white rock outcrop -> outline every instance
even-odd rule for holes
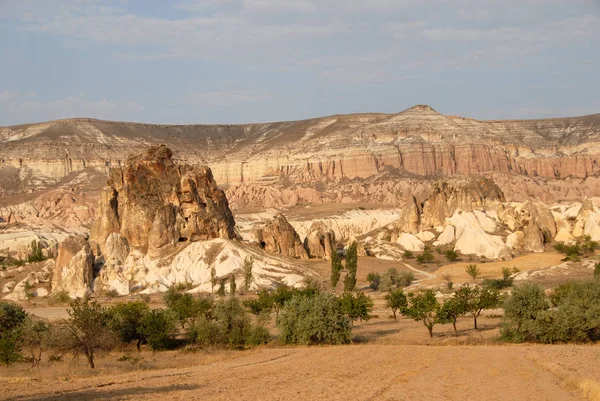
[[[401,246],[405,249],[409,251],[423,251],[425,246],[423,242],[415,236],[411,234],[405,233],[401,233],[398,237],[396,243]]]
[[[470,212],[463,213],[457,212],[450,219],[450,223],[456,227],[456,242],[454,250],[466,255],[471,254],[485,257],[490,259],[511,258],[510,252],[504,243],[501,237],[488,234],[483,230],[474,214]]]
[[[443,232],[439,235],[437,239],[433,244],[435,246],[446,245],[451,243],[455,241],[455,230],[454,226],[450,225],[447,225]]]

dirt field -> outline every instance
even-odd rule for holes
[[[463,400],[467,399],[504,400],[567,400],[598,399],[599,379],[597,362],[600,357],[600,347],[570,346],[436,346],[402,345],[352,345],[350,346],[303,348],[269,348],[223,355],[222,360],[203,362],[201,355],[197,364],[187,367],[109,374],[92,377],[61,379],[2,378],[2,399],[19,400],[100,400],[104,399],[169,400],[396,400]],[[584,365],[592,364],[592,370],[580,368]]]

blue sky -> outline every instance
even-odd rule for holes
[[[397,112],[416,104],[426,103],[443,113],[483,119],[556,117],[600,113],[600,0],[138,0],[0,0],[0,126],[70,117],[83,117],[168,124],[261,122],[300,119],[342,113],[367,112]]]

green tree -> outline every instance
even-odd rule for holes
[[[367,281],[371,282],[370,283],[369,287],[374,290],[378,290],[381,280],[381,276],[378,274],[373,272],[369,272],[367,276]]]
[[[595,264],[594,273],[594,278],[599,279],[600,279],[600,262],[599,262]]]
[[[7,366],[17,361],[21,358],[21,352],[22,339],[21,335],[22,331],[22,327],[27,318],[27,314],[21,306],[12,303],[4,302],[0,302],[0,361]]]
[[[262,289],[258,294],[258,299],[247,299],[242,302],[245,307],[249,309],[251,313],[255,315],[270,314],[274,308],[274,297],[268,289]]]
[[[347,274],[344,280],[344,291],[354,291],[357,281],[356,277],[357,273],[357,265],[358,261],[357,252],[357,245],[355,241],[347,248],[346,260],[346,264]]]
[[[342,312],[339,302],[333,295],[326,293],[319,293],[312,297],[297,295],[293,296],[285,305],[277,319],[277,325],[280,330],[280,340],[286,344],[302,344],[306,345],[327,344],[344,344],[350,342],[352,326],[349,318]]]
[[[456,323],[458,318],[465,315],[468,311],[467,306],[464,301],[464,298],[453,296],[453,297],[445,301],[440,309],[439,314],[440,318],[445,321],[452,323],[454,332],[456,334],[458,334]]]
[[[118,336],[121,341],[127,344],[134,341],[136,342],[136,347],[139,353],[142,344],[147,341],[141,332],[141,324],[144,318],[150,311],[149,305],[142,301],[134,301],[136,302],[119,303],[112,307],[110,310],[111,319],[109,324],[111,328]]]
[[[195,297],[189,293],[182,292],[171,286],[165,294],[164,298],[167,308],[180,323],[182,328],[191,327],[199,317],[209,313],[213,305],[212,297]]]
[[[343,313],[350,318],[353,323],[356,319],[368,321],[372,317],[371,313],[374,305],[373,300],[362,292],[358,292],[354,293],[350,292],[346,292],[339,297],[340,305]]]
[[[96,301],[76,299],[70,303],[71,309],[67,310],[70,318],[66,323],[65,327],[69,335],[68,342],[64,345],[77,356],[82,351],[87,359],[90,368],[95,368],[94,358],[97,351],[111,349],[114,344],[114,340],[111,332],[109,329],[110,314],[107,308],[103,307]]]
[[[160,349],[168,348],[172,344],[174,335],[176,334],[176,319],[169,310],[157,309],[151,309],[149,313],[145,314],[140,323],[139,332],[141,334],[153,351]]]
[[[500,293],[495,288],[484,288],[464,286],[457,290],[454,296],[461,303],[466,306],[467,313],[471,315],[473,319],[475,329],[478,328],[477,320],[483,310],[488,309],[493,309],[501,305],[501,300]]]
[[[221,297],[224,297],[225,295],[225,288],[226,280],[225,278],[221,278],[219,281],[219,288],[217,292],[217,295]]]
[[[33,240],[31,244],[31,251],[28,256],[28,261],[29,263],[33,263],[43,261],[47,258],[43,255],[42,248],[39,242],[35,240]]]
[[[408,301],[406,296],[401,288],[393,289],[388,293],[384,296],[385,304],[386,308],[391,309],[393,314],[394,319],[397,319],[397,311],[403,312],[403,311],[408,305]]]
[[[248,292],[251,286],[253,280],[252,269],[253,271],[254,258],[251,256],[244,258],[244,263],[243,267],[244,273],[244,292]]]
[[[435,257],[432,252],[426,249],[421,255],[417,256],[417,262],[421,264],[432,263],[435,259]]]
[[[477,266],[478,265],[472,264],[470,266],[469,264],[465,270],[468,275],[474,280],[478,277],[480,272]]]
[[[230,279],[230,294],[233,296],[235,296],[237,287],[235,275],[233,274],[231,274]]]
[[[458,254],[456,251],[449,249],[451,250],[446,250],[444,253],[445,256],[448,261],[453,262],[458,260]]]
[[[279,312],[285,305],[285,303],[289,301],[293,297],[294,293],[289,287],[285,286],[280,286],[272,293],[273,299],[273,307],[277,316],[279,316]]]
[[[210,267],[210,276],[211,288],[211,292],[214,292],[214,288],[217,284],[218,282],[216,274],[216,269],[214,265]]]
[[[409,297],[409,306],[402,310],[402,314],[416,321],[421,321],[428,329],[430,337],[433,337],[433,327],[438,323],[443,323],[438,313],[440,309],[440,305],[435,296],[435,291],[428,289]]]
[[[53,333],[51,329],[51,325],[47,322],[41,319],[28,316],[25,321],[22,327],[21,340],[22,349],[26,351],[27,358],[31,363],[33,367],[39,367],[42,359],[43,352],[52,346],[52,337]]]
[[[501,337],[509,340],[518,342],[523,340],[525,336],[525,329],[528,323],[534,320],[544,311],[548,310],[549,306],[549,302],[545,295],[544,291],[538,284],[526,283],[513,288],[511,295],[505,301],[503,305],[504,309],[503,321],[501,331]]]
[[[250,317],[241,303],[236,297],[230,297],[216,303],[214,310],[214,318],[218,325],[220,331],[224,337],[225,342],[231,349],[240,349],[244,348],[252,331],[252,327]]]
[[[338,254],[336,249],[333,249],[331,257],[331,272],[330,279],[332,288],[335,289],[339,281],[341,273],[342,267],[341,259]]]

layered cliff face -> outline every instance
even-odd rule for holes
[[[427,106],[416,106],[395,115],[375,114],[342,115],[303,121],[262,124],[207,126],[173,126],[110,122],[85,119],[56,121],[42,124],[0,128],[0,162],[3,166],[0,180],[5,180],[4,192],[24,190],[18,184],[27,179],[27,188],[47,185],[85,167],[107,172],[108,167],[123,165],[128,154],[142,151],[150,144],[166,143],[181,161],[211,165],[216,181],[231,188],[232,205],[264,202],[339,201],[343,199],[331,199],[313,186],[315,182],[362,180],[389,172],[395,172],[396,176],[387,177],[396,181],[419,177],[487,174],[560,180],[570,177],[580,181],[600,173],[600,115],[571,118],[522,121],[482,121],[441,115]],[[276,182],[281,184],[274,193],[267,190]],[[286,183],[300,185],[296,189]]]

